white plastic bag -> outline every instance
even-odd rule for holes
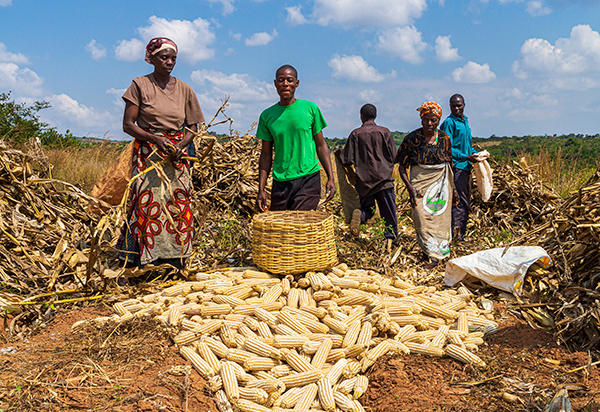
[[[487,160],[483,160],[478,162],[473,165],[473,169],[475,174],[476,185],[481,196],[483,201],[486,202],[490,199],[492,193],[493,187],[492,170]]]
[[[530,266],[540,260],[545,268],[551,263],[551,259],[545,250],[538,246],[516,246],[511,248],[502,256],[504,248],[496,248],[482,251],[448,261],[446,265],[445,284],[452,287],[469,275],[481,280],[489,285],[505,291],[519,295],[522,289],[523,280],[527,271]]]

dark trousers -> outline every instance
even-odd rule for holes
[[[397,221],[395,197],[395,193],[394,188],[387,188],[379,191],[369,196],[360,198],[361,212],[361,223],[364,223],[374,215],[376,201],[381,216],[384,220],[386,227],[385,238],[390,239],[396,238],[397,234]]]
[[[452,225],[454,234],[458,230],[458,238],[461,239],[465,235],[467,226],[469,211],[470,213],[471,183],[471,171],[453,168],[454,176],[454,184],[459,198],[459,202],[457,206],[453,206],[452,211]]]
[[[291,210],[316,210],[320,200],[321,189],[320,172],[314,172],[316,173],[296,179],[282,182],[273,180],[271,194],[271,205],[270,210],[274,211]]]

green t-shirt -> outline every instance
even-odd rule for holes
[[[294,103],[288,106],[280,106],[278,103],[264,110],[260,117],[256,136],[260,139],[273,142],[274,157],[273,162],[273,178],[278,181],[288,181],[312,174],[320,170],[314,138],[327,125],[321,111],[315,103],[305,100],[297,99]]]

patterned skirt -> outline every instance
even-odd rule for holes
[[[165,156],[158,151],[152,143],[135,139],[132,160],[132,176],[139,176],[132,185],[128,203],[127,223],[119,243],[122,258],[128,263],[136,265],[144,265],[160,259],[182,259],[192,255],[193,217],[190,198],[191,190],[191,178],[189,160],[167,161],[163,163]],[[155,132],[169,138],[173,144],[178,143],[183,137],[183,131],[173,133]],[[143,172],[154,165],[154,169],[144,173]]]

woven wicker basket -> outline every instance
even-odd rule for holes
[[[256,215],[253,220],[253,261],[260,268],[275,274],[296,274],[311,271],[317,271],[330,268],[337,263],[337,255],[335,243],[333,217],[327,213],[318,211],[275,211]]]

